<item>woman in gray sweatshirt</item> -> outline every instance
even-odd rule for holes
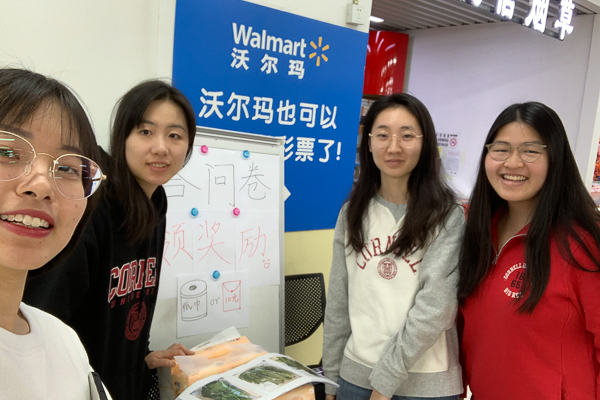
[[[458,252],[464,224],[464,214],[452,191],[442,179],[434,125],[427,109],[419,100],[409,94],[395,94],[376,101],[367,113],[359,152],[361,169],[358,180],[340,214],[335,229],[333,257],[324,327],[323,365],[326,376],[339,384],[339,388],[326,386],[327,400],[366,399],[456,399],[463,392],[455,320],[457,306],[456,293]]]

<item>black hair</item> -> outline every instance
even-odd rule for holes
[[[54,79],[29,70],[17,68],[0,68],[0,124],[7,129],[11,127],[17,128],[29,122],[39,110],[54,112],[57,105],[61,113],[61,128],[62,140],[72,144],[79,148],[80,154],[98,162],[100,157],[92,126],[85,110],[75,94],[64,84]],[[97,201],[97,195],[88,198],[84,213],[74,232],[72,237],[66,246],[52,261],[46,269],[50,268],[71,251],[78,239]]]
[[[550,256],[551,236],[557,240],[560,252],[564,259],[578,268],[584,269],[574,257],[569,244],[569,238],[583,249],[584,253],[596,266],[596,272],[600,271],[600,263],[597,252],[600,242],[600,213],[581,179],[577,165],[570,148],[565,128],[556,112],[544,104],[535,102],[510,105],[495,119],[484,143],[492,143],[500,129],[513,122],[527,124],[539,134],[547,149],[549,161],[546,179],[539,193],[538,200],[526,237],[526,273],[518,301],[522,302],[519,308],[519,313],[532,312],[544,293],[550,277]],[[487,149],[482,150],[475,186],[471,196],[468,216],[459,259],[460,274],[458,296],[461,301],[473,293],[493,268],[494,250],[492,240],[491,219],[508,204],[495,191],[487,179],[485,168]],[[587,232],[595,243],[595,249],[586,245],[582,237],[581,231]]]
[[[372,104],[364,120],[363,133],[359,148],[360,172],[356,183],[349,196],[346,215],[348,231],[348,246],[358,253],[364,245],[365,235],[363,223],[370,200],[375,196],[381,185],[381,174],[369,149],[369,134],[377,117],[382,111],[393,108],[404,108],[417,119],[423,135],[423,142],[418,162],[408,178],[408,202],[406,216],[396,239],[386,253],[405,254],[425,246],[437,227],[445,222],[455,202],[455,195],[441,176],[441,162],[437,146],[436,133],[432,119],[425,105],[414,96],[404,93],[398,93],[379,99]]]
[[[155,101],[170,101],[179,107],[185,116],[188,136],[188,146],[185,159],[186,164],[192,153],[195,134],[195,114],[191,105],[185,96],[177,89],[171,85],[159,80],[148,80],[137,85],[127,92],[118,102],[113,113],[113,120],[110,144],[110,151],[112,158],[110,165],[109,178],[113,189],[111,194],[125,211],[125,216],[122,226],[126,231],[129,242],[133,244],[151,236],[157,224],[157,212],[153,204],[136,180],[128,166],[126,158],[126,140],[135,128],[141,124],[147,109]]]

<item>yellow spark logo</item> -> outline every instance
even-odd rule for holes
[[[328,57],[324,54],[325,51],[329,49],[329,45],[326,45],[321,48],[322,44],[322,37],[319,37],[318,42],[318,46],[313,42],[315,41],[311,41],[310,44],[315,50],[321,49],[321,54],[317,56],[317,51],[313,52],[314,53],[309,54],[309,58],[312,59],[316,56],[317,57],[316,62],[317,67],[320,66],[320,61],[321,57],[326,63],[328,61]]]

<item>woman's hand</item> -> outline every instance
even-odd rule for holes
[[[155,351],[148,354],[145,358],[145,360],[149,369],[154,369],[158,367],[174,367],[176,364],[173,357],[178,356],[191,355],[195,354],[194,352],[189,350],[181,344],[172,344],[168,349],[160,351]]]
[[[336,395],[333,395],[327,394],[325,398],[325,400],[334,400],[336,399]]]
[[[373,390],[370,400],[390,400],[390,397],[386,397],[376,390]]]

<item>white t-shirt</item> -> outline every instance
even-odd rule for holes
[[[90,390],[88,375],[91,370],[86,352],[77,335],[73,330],[58,319],[40,310],[21,303],[20,310],[29,323],[31,333],[24,335],[18,335],[0,328],[0,400],[56,400],[77,400],[90,399]]]

